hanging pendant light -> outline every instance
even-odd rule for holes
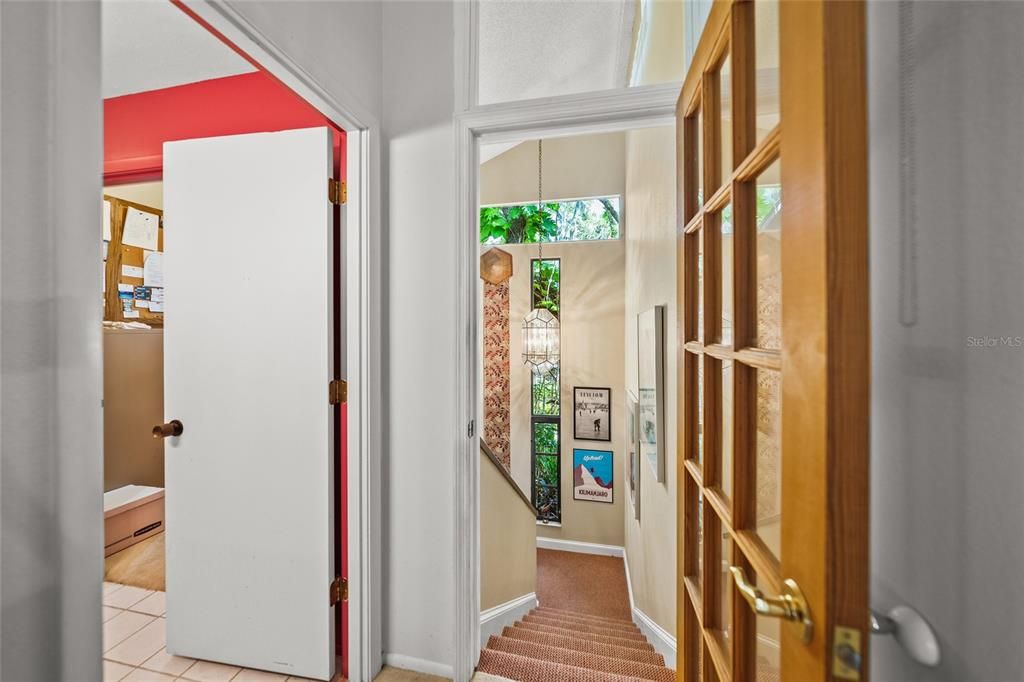
[[[560,329],[559,320],[546,307],[536,307],[525,317],[522,327],[522,356],[524,364],[531,365],[534,372],[544,374],[557,367],[560,359]],[[538,139],[538,214],[543,210],[542,195],[542,141]],[[538,258],[543,259],[542,251],[543,229],[538,234]]]

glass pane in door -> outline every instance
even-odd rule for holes
[[[776,557],[780,557],[781,541],[781,489],[782,485],[781,470],[781,375],[778,371],[759,369],[756,373],[756,519],[755,526],[757,533]]]
[[[755,679],[759,682],[781,682],[781,648],[780,635],[782,620],[757,616],[755,620],[756,641],[755,646]],[[755,584],[768,594],[772,593],[771,588],[755,577]]]
[[[734,361],[730,359],[722,359],[721,364],[721,421],[722,426],[721,441],[721,460],[722,464],[721,479],[721,486],[727,497],[731,500],[733,493],[734,429]]]
[[[756,140],[759,141],[780,122],[779,91],[779,69],[780,61],[779,38],[779,0],[764,0],[755,3],[755,58],[756,116]]]
[[[720,323],[721,329],[721,344],[731,345],[733,340],[734,303],[733,299],[734,237],[732,204],[727,204],[720,214],[720,281],[721,315]]]
[[[781,185],[781,163],[775,160],[758,178],[756,185],[756,227],[756,346],[779,351],[782,343],[781,290],[783,285],[781,271],[782,190]]]
[[[732,64],[731,55],[727,53],[719,73],[720,111],[720,167],[721,171],[719,186],[728,182],[731,177],[733,168],[732,133]]]
[[[733,579],[729,570],[732,554],[732,543],[730,534],[726,531],[723,535],[721,550],[720,585],[721,593],[719,599],[719,622],[724,633],[727,650],[731,652],[732,646],[732,605]]]
[[[704,457],[704,356],[701,355],[697,357],[697,436],[696,442],[697,450],[697,460],[702,466]]]

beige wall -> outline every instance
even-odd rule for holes
[[[647,462],[640,462],[641,519],[636,522],[629,502],[624,509],[626,550],[635,605],[671,634],[676,632],[676,508],[677,480],[675,460],[677,437],[676,416],[677,319],[676,308],[675,193],[675,137],[673,127],[628,131],[626,141],[627,181],[625,203],[626,242],[625,313],[625,356],[627,387],[636,394],[637,387],[636,319],[638,314],[656,305],[666,305],[665,331],[666,481],[659,483]]]
[[[543,192],[545,200],[562,200],[599,196],[622,195],[625,185],[625,133],[610,133],[546,139],[543,146]],[[482,164],[480,180],[481,205],[533,202],[537,201],[538,162],[536,141],[527,141]]]
[[[538,525],[539,536],[604,544],[623,545],[623,509],[627,502],[626,464],[624,347],[622,330],[625,323],[624,308],[625,242],[617,241],[544,245],[544,257],[561,258],[561,461],[562,527]],[[530,491],[530,370],[522,363],[521,322],[531,308],[529,261],[537,256],[537,245],[503,245],[503,249],[513,254],[514,273],[510,282],[511,434],[512,474],[523,490]],[[614,451],[614,500],[612,504],[572,500],[572,453],[574,447]],[[612,443],[572,440],[572,386],[608,387],[612,389]]]
[[[638,36],[639,43],[631,67],[630,84],[634,86],[653,84],[682,80],[685,74],[684,55],[684,3],[679,0],[642,0],[639,4],[638,12],[643,25],[643,36]]]
[[[480,500],[481,610],[485,610],[534,592],[536,587],[536,529],[534,512],[519,496],[512,486],[488,457],[480,453]]]

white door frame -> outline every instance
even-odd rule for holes
[[[186,7],[346,132],[348,200],[345,209],[343,309],[346,319],[342,375],[347,379],[349,392],[347,454],[348,477],[347,506],[349,605],[348,657],[349,679],[370,681],[381,667],[381,566],[380,457],[370,455],[380,450],[380,289],[375,274],[380,272],[380,127],[374,116],[357,104],[358,99],[344,92],[330,94],[309,74],[231,6],[211,0],[185,0]]]
[[[458,245],[456,335],[458,340],[456,370],[456,419],[457,447],[454,455],[455,539],[455,648],[454,675],[456,682],[466,682],[471,678],[479,653],[480,601],[478,424],[482,423],[481,365],[478,331],[480,320],[480,303],[478,293],[479,261],[479,144],[629,130],[674,124],[676,103],[683,84],[677,82],[482,106],[470,106],[456,117],[456,241]],[[463,84],[465,100],[474,101],[475,61],[467,57],[473,50],[465,45],[460,53],[467,58],[468,77],[456,79]],[[470,10],[459,19],[472,25]]]

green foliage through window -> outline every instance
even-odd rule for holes
[[[534,448],[536,453],[555,455],[559,454],[558,442],[559,438],[557,423],[552,422],[548,423],[534,423]]]
[[[532,415],[537,416],[558,416],[560,412],[560,390],[559,369],[556,367],[546,372],[534,372],[531,379],[532,405]]]
[[[534,503],[538,510],[538,519],[546,521],[560,522],[560,509],[559,456],[539,455],[534,458]]]
[[[780,212],[782,207],[782,194],[780,185],[759,185],[756,191],[756,225],[759,230],[764,229],[772,218]],[[731,234],[733,230],[732,225],[732,206],[728,204],[722,212],[722,220],[721,233],[726,234]]]
[[[480,214],[480,242],[487,245],[522,243],[610,240],[618,239],[620,235],[620,197],[601,198],[544,203],[540,207],[536,203],[516,205],[483,207]]]
[[[557,319],[559,315],[560,293],[560,259],[532,259],[531,264],[532,274],[531,278],[532,296],[532,308],[547,308]]]

